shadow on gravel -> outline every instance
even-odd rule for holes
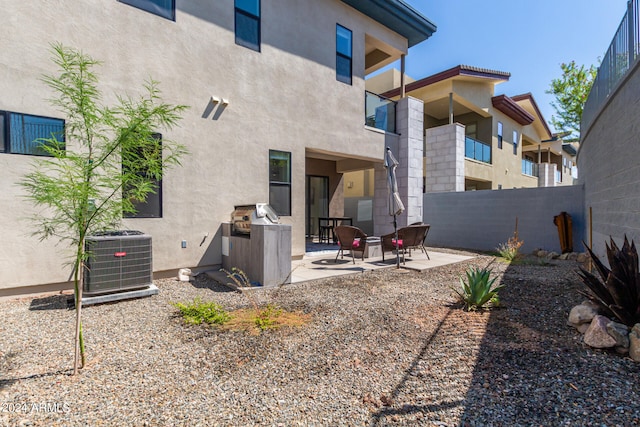
[[[54,295],[40,298],[35,298],[30,302],[29,310],[33,311],[44,310],[65,310],[74,308],[73,296],[67,295]]]
[[[499,295],[505,308],[491,311],[485,334],[481,342],[470,386],[464,398],[461,426],[503,425],[507,426],[542,425],[638,425],[640,421],[640,409],[637,404],[640,399],[640,364],[614,353],[587,348],[582,343],[577,331],[567,325],[568,311],[584,299],[577,291],[583,287],[572,274],[577,268],[577,264],[566,262],[553,266],[516,265],[507,267],[502,280],[506,287]]]

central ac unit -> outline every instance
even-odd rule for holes
[[[152,240],[150,236],[137,231],[117,231],[86,237],[85,246],[89,256],[84,274],[84,281],[83,292],[88,295],[104,294],[143,288],[151,285],[153,280],[152,267]]]

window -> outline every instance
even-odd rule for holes
[[[154,191],[147,194],[146,201],[142,202],[135,201],[133,202],[136,212],[134,213],[124,213],[123,217],[130,218],[162,218],[162,180],[151,179],[151,183]],[[151,136],[158,141],[161,147],[162,139],[162,135],[157,133]],[[146,178],[147,171],[143,170],[136,172],[142,177]],[[127,163],[123,158],[123,169],[128,168]],[[162,156],[161,148],[157,155]],[[158,145],[154,144],[151,146],[155,147]],[[142,154],[139,150],[138,155]],[[124,192],[126,193],[127,189],[125,188]],[[141,151],[144,148],[140,148]]]
[[[256,51],[260,51],[260,0],[235,0],[235,40],[236,44],[252,49]]]
[[[0,152],[44,156],[50,156],[42,147],[43,140],[54,138],[62,144],[60,148],[64,149],[65,136],[65,132],[64,128],[65,124],[64,120],[52,118],[5,111],[0,111]]]
[[[175,0],[118,0],[121,2],[157,15],[171,20],[175,21]]]
[[[502,122],[498,122],[497,125],[497,130],[498,148],[501,149],[502,149],[503,137],[503,126]]]
[[[287,152],[273,150],[269,150],[269,203],[279,216],[291,216],[291,153]]]
[[[519,141],[519,136],[517,131],[515,129],[513,132],[513,154],[516,155],[518,154],[517,149]]]
[[[336,29],[336,76],[337,80],[348,84],[352,84],[352,32],[348,29],[337,24]]]

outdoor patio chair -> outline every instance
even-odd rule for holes
[[[334,232],[334,228],[331,224],[328,219],[319,219],[319,243],[324,243],[326,240],[326,243],[332,243]]]
[[[395,233],[390,233],[381,237],[383,262],[385,252],[397,250],[401,251],[403,263],[406,265],[405,254],[408,249],[411,257],[411,249],[421,249],[430,260],[430,258],[424,245],[430,226],[429,224],[415,224],[398,229],[398,238],[396,242]]]
[[[335,262],[337,262],[338,256],[341,255],[344,259],[344,250],[350,250],[353,262],[355,264],[354,252],[361,252],[361,259],[364,260],[364,249],[367,235],[360,229],[358,227],[345,225],[342,225],[335,227],[334,232],[338,241],[339,248],[338,253],[336,256]]]

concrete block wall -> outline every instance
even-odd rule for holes
[[[402,227],[414,222],[421,221],[423,216],[422,205],[423,201],[422,194],[423,160],[424,155],[423,146],[423,101],[409,96],[398,101],[396,113],[396,121],[398,137],[396,141],[391,140],[388,145],[399,163],[396,172],[398,190],[406,210],[396,218],[398,227]],[[374,234],[381,235],[393,232],[393,217],[389,215],[388,208],[389,202],[386,178],[387,170],[381,165],[376,165],[374,170],[375,176],[374,205]]]
[[[426,178],[426,193],[439,192],[464,191],[465,187],[465,169],[464,154],[465,126],[458,123],[427,129],[425,136]]]
[[[552,187],[556,186],[555,176],[557,165],[554,163],[539,163],[538,186],[541,187]]]
[[[640,164],[640,128],[637,121],[640,116],[640,62],[636,62],[628,74],[608,98],[587,129],[581,129],[581,143],[578,155],[579,183],[585,187],[585,212],[592,210],[593,250],[602,260],[606,262],[606,251],[605,244],[611,236],[618,244],[622,243],[625,235],[640,245]]]
[[[475,191],[463,192],[429,193],[424,194],[424,222],[432,225],[427,238],[427,245],[493,251],[501,243],[505,243],[514,233],[516,216],[518,220],[519,238],[524,241],[522,251],[529,252],[536,248],[560,252],[560,243],[557,228],[553,221],[554,217],[564,211],[572,216],[573,245],[574,251],[583,251],[582,241],[584,237],[584,195],[582,186],[565,186],[565,187]]]

